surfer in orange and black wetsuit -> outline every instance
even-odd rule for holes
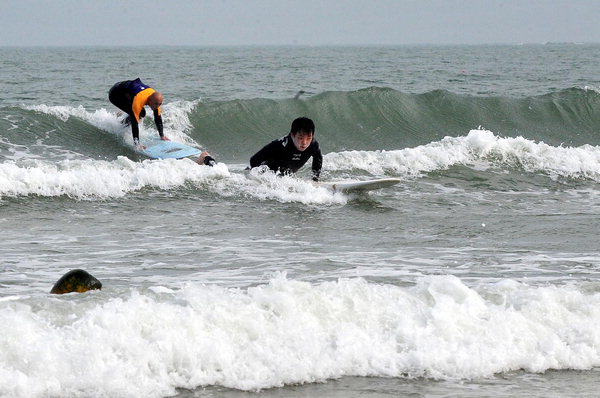
[[[304,117],[293,120],[289,135],[273,141],[265,146],[250,158],[250,167],[253,168],[263,165],[268,166],[270,170],[283,174],[289,174],[294,173],[299,169],[312,157],[312,164],[313,180],[317,181],[321,171],[323,157],[318,143],[314,138],[315,125],[311,119]]]
[[[160,106],[162,105],[163,99],[163,95],[146,85],[139,79],[117,82],[109,91],[109,101],[128,115],[125,121],[131,125],[134,144],[141,147],[139,140],[139,120],[145,116],[144,106],[148,105],[153,111],[156,127],[162,140],[170,140],[163,133],[163,125]]]

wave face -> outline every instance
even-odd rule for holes
[[[392,89],[373,87],[349,92],[325,92],[307,99],[268,100],[264,99],[240,100],[198,104],[189,117],[193,126],[192,136],[223,155],[247,156],[269,140],[286,134],[293,118],[305,115],[315,120],[318,140],[326,151],[392,149],[418,146],[439,140],[446,136],[460,136],[480,127],[506,137],[521,137],[554,145],[579,146],[585,144],[598,145],[600,141],[598,130],[600,123],[600,95],[597,91],[573,88],[539,96],[518,99],[503,97],[475,97],[455,94],[441,90],[420,94],[406,94]]]
[[[600,144],[600,94],[595,90],[573,88],[528,98],[482,97],[460,95],[441,90],[420,94],[407,94],[388,88],[370,88],[347,92],[326,92],[304,99],[254,99],[209,102],[183,101],[166,104],[164,111],[166,132],[175,138],[202,145],[232,161],[252,154],[262,145],[287,133],[292,120],[300,116],[308,116],[315,121],[318,139],[327,153],[348,150],[387,150],[419,146],[450,136],[461,136],[474,129],[485,129],[503,137],[520,137],[553,145],[579,146]],[[128,130],[120,126],[114,112],[103,109],[88,111],[82,107],[36,105],[24,108],[14,107],[0,108],[0,128],[4,144],[0,150],[6,151],[9,144],[32,146],[40,142],[49,147],[62,147],[66,150],[81,151],[90,156],[116,153],[115,145],[122,146],[120,140],[129,141]],[[149,135],[153,127],[151,120],[145,120]]]

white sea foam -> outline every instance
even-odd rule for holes
[[[443,170],[455,165],[463,165],[479,167],[519,167],[528,172],[539,173],[566,177],[583,178],[600,181],[600,147],[588,145],[577,147],[557,147],[519,137],[515,138],[504,138],[494,135],[491,131],[481,130],[471,130],[466,137],[446,137],[440,141],[417,147],[391,151],[350,151],[326,154],[324,169],[334,171],[360,169],[375,175],[390,174],[404,176],[414,176],[424,172]]]
[[[129,127],[125,127],[121,122],[122,116],[119,116],[120,111],[111,112],[105,109],[101,109],[93,111],[89,111],[82,106],[75,107],[69,106],[50,106],[43,104],[41,105],[27,106],[26,109],[48,114],[58,118],[63,121],[67,120],[71,117],[76,117],[85,121],[96,127],[116,135],[122,136],[125,141],[132,144],[132,140]],[[197,101],[178,101],[163,105],[163,115],[164,131],[165,135],[179,142],[183,142],[191,145],[198,146],[200,145],[185,133],[192,128],[189,118],[189,114],[197,104]],[[156,135],[153,125],[152,116],[144,119],[140,126],[140,137]],[[144,127],[145,123],[149,126],[146,130]]]
[[[172,159],[162,160],[146,160],[142,162],[135,162],[125,157],[120,157],[115,161],[102,161],[98,160],[49,162],[40,160],[32,160],[24,162],[5,162],[0,165],[0,197],[36,195],[45,196],[67,196],[78,199],[121,197],[128,193],[147,187],[156,187],[162,189],[169,189],[183,186],[187,183],[202,183],[212,179],[224,178],[230,175],[226,165],[220,163],[215,167],[202,167],[188,159],[176,160]]]
[[[583,88],[584,90],[589,91],[593,91],[597,93],[600,93],[600,87],[596,86],[585,85]]]
[[[246,196],[261,200],[274,200],[286,203],[291,202],[310,204],[345,204],[349,197],[315,185],[311,182],[288,176],[279,177],[272,173],[266,173],[260,176],[250,177],[244,173],[230,173],[226,164],[218,163],[213,167],[200,166],[190,159],[145,160],[137,163],[123,156],[114,161],[90,160],[67,160],[59,162],[50,162],[36,159],[19,162],[9,161],[0,164],[0,198],[35,195],[48,197],[65,196],[80,200],[89,200],[121,197],[144,188],[153,188],[166,190],[180,188],[190,184],[209,189],[225,197]]]
[[[230,178],[217,184],[213,184],[212,189],[225,196],[249,196],[257,199],[318,204],[345,204],[348,196],[333,193],[324,188],[315,186],[304,178],[286,177],[275,177],[272,173],[258,174],[230,173],[222,163],[212,170],[195,165],[190,159],[134,162],[120,156],[116,161],[82,160],[66,160],[57,162],[35,159],[18,161],[8,160],[0,164],[0,197],[36,195],[47,196],[67,196],[79,199],[121,197],[145,187],[156,187],[162,189],[171,189],[183,186],[188,183],[204,182],[208,178]],[[433,171],[446,169],[454,165],[464,165],[476,168],[519,168],[528,172],[557,176],[589,179],[593,181],[600,181],[600,147],[586,145],[579,147],[556,147],[522,138],[501,138],[486,130],[473,130],[465,137],[447,137],[440,141],[417,147],[391,151],[349,151],[325,154],[324,163],[324,177],[335,178],[336,172],[363,170],[375,176],[388,175],[411,177]],[[53,107],[45,111],[69,117],[80,111],[87,119],[105,129],[118,131],[122,127],[115,115],[102,110],[91,113],[82,108]],[[186,117],[182,116],[177,119],[183,129]]]
[[[491,377],[495,374],[523,369],[532,372],[543,372],[549,369],[587,369],[600,365],[600,294],[575,286],[530,286],[509,280],[472,288],[453,276],[432,276],[419,279],[413,287],[373,284],[359,278],[317,283],[289,280],[281,274],[273,278],[269,284],[243,289],[189,284],[177,289],[152,288],[145,291],[123,292],[120,297],[110,297],[108,291],[58,297],[42,297],[0,302],[0,395],[14,397],[79,396],[159,397],[175,393],[175,388],[220,385],[243,390],[254,390],[289,384],[315,382],[344,376],[421,377],[452,380]]]
[[[233,181],[226,181],[218,192],[226,196],[237,196],[241,195],[248,196],[261,200],[274,200],[285,203],[292,202],[297,202],[307,204],[345,204],[349,197],[340,193],[335,193],[324,187],[316,185],[309,181],[291,176],[279,176],[274,173],[257,169],[253,169],[250,173],[233,175]]]

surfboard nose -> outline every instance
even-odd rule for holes
[[[52,294],[62,294],[74,292],[82,293],[91,290],[99,290],[103,287],[100,281],[86,271],[80,269],[76,269],[68,272],[57,281],[50,292]]]

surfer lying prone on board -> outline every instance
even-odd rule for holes
[[[322,166],[323,157],[318,143],[314,138],[315,125],[312,120],[306,117],[300,117],[293,121],[288,135],[273,141],[265,146],[250,158],[250,167],[253,168],[265,165],[271,170],[277,173],[286,174],[290,174],[294,173],[298,170],[312,157],[312,166],[313,180],[318,181]]]
[[[141,149],[147,149],[139,141],[139,120],[145,116],[145,111],[144,106],[149,106],[153,111],[155,124],[161,140],[170,140],[163,133],[163,124],[161,114],[161,107],[163,100],[163,95],[152,88],[146,85],[139,79],[117,82],[109,91],[109,101],[128,115],[125,120],[126,123],[131,125],[134,144]]]

